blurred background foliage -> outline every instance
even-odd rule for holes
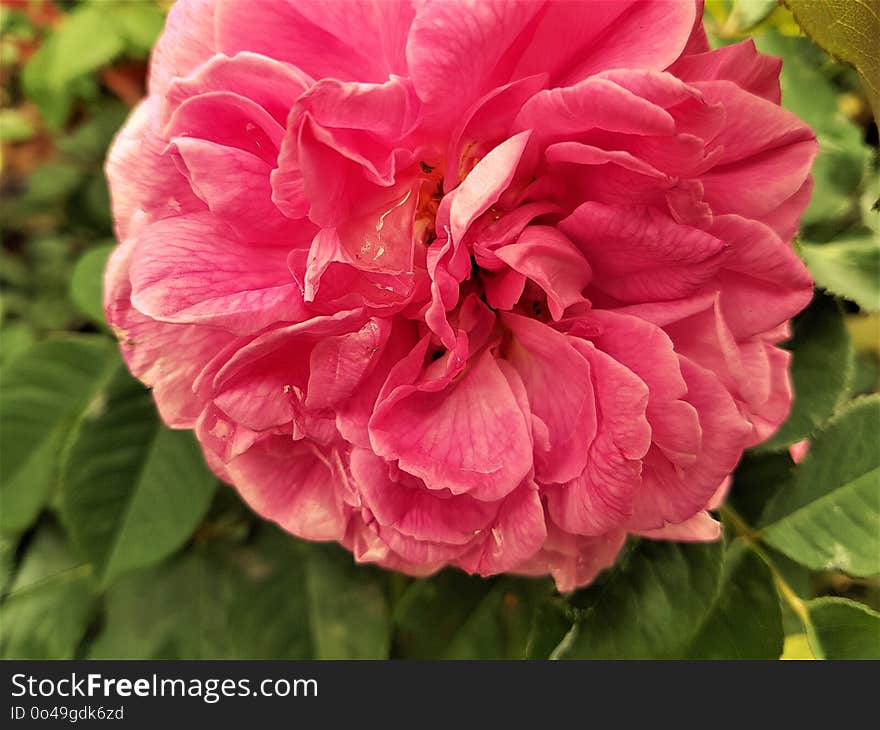
[[[869,84],[860,84],[857,71],[825,53],[805,36],[790,10],[773,0],[706,0],[705,23],[714,46],[752,38],[761,51],[783,57],[783,104],[814,126],[822,149],[814,169],[815,190],[796,243],[819,288],[814,302],[795,322],[793,339],[795,407],[779,435],[747,454],[736,473],[731,497],[723,512],[725,543],[702,546],[633,541],[618,564],[585,590],[563,598],[547,580],[479,579],[448,571],[423,581],[355,565],[342,549],[299,542],[259,519],[207,472],[190,434],[168,431],[157,419],[149,394],[125,372],[101,314],[101,271],[114,241],[102,159],[114,134],[143,94],[147,59],[171,2],[147,0],[1,0],[0,8],[0,136],[3,156],[0,183],[0,365],[2,452],[0,503],[0,656],[36,658],[372,658],[393,657],[808,658],[880,657],[880,395],[880,253],[878,138],[870,107],[873,55],[846,38],[817,39],[840,60],[856,62]],[[789,0],[804,28],[820,23],[842,0]],[[804,463],[795,467],[788,447],[809,438],[812,444]],[[876,42],[880,28],[858,27]]]

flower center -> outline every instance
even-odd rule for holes
[[[436,216],[443,197],[443,183],[442,166],[440,162],[430,164],[422,160],[419,164],[423,175],[418,200],[414,223],[414,237],[425,245],[430,245],[436,238]]]

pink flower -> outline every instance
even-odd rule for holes
[[[163,419],[174,428],[194,429],[211,467],[259,513],[306,540],[338,540],[362,560],[421,576],[451,564],[473,573],[551,574],[562,591],[584,584],[613,561],[628,532],[669,539],[714,540],[720,529],[706,510],[718,502],[744,448],[771,436],[789,410],[788,354],[776,346],[788,336],[788,322],[811,298],[811,280],[789,244],[810,193],[809,169],[817,148],[812,130],[779,106],[778,60],[757,53],[750,41],[709,52],[694,2],[329,2],[305,0],[187,0],[174,6],[152,60],[148,97],[118,136],[107,163],[119,240],[106,274],[106,310],[132,372],[151,387]]]
[[[810,447],[810,440],[808,439],[803,439],[791,445],[788,450],[792,461],[796,464],[800,464],[805,458]]]

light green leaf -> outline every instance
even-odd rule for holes
[[[876,234],[880,235],[880,175],[872,175],[868,180],[859,202],[860,209],[862,216],[862,223]]]
[[[859,73],[869,101],[875,113],[880,113],[880,56],[877,52],[877,40],[880,36],[880,0],[784,0],[800,26],[814,42],[835,57],[854,66]]]
[[[853,372],[853,356],[851,342],[845,326],[839,305],[830,297],[817,294],[809,308],[793,321],[793,336],[788,346],[793,355],[791,372],[794,400],[791,412],[787,420],[773,437],[754,449],[763,452],[783,449],[813,433],[815,429],[825,423],[848,395]]]
[[[114,26],[107,18],[107,9],[92,5],[86,5],[78,8],[66,16],[54,32],[54,42],[51,59],[46,70],[45,83],[52,89],[60,89],[77,77],[94,71],[108,64],[125,49],[124,41]]]
[[[734,34],[749,30],[764,20],[778,5],[778,0],[734,0],[732,9],[725,27],[725,32]]]
[[[818,285],[831,293],[855,302],[862,309],[868,312],[880,312],[880,241],[872,232],[864,235],[837,239],[829,243],[821,244],[802,243],[800,247],[801,255]]]
[[[815,656],[831,660],[856,659],[880,659],[880,614],[863,605],[844,598],[827,597],[813,600],[807,603],[809,614],[808,638]]]
[[[108,258],[115,244],[106,244],[97,246],[85,252],[78,261],[74,269],[70,283],[70,295],[73,302],[79,310],[97,324],[105,326],[105,322],[103,310],[103,273]]]
[[[779,492],[768,507],[761,532],[765,541],[794,560],[814,570],[841,570],[855,576],[880,574],[880,451],[877,447],[877,435],[880,430],[880,395],[856,399],[813,437],[810,449],[788,488]]]
[[[690,544],[642,540],[620,561],[607,578],[582,592],[575,599],[586,608],[572,630],[554,652],[554,659],[673,659],[687,656],[703,625],[712,615],[721,587],[723,546],[719,543]]]
[[[125,40],[128,46],[134,53],[146,55],[153,46],[164,25],[165,19],[163,13],[154,4],[145,2],[128,2],[126,3],[115,3],[109,13],[104,9],[105,15]]]
[[[49,77],[56,53],[56,39],[50,35],[43,42],[39,48],[29,59],[21,73],[21,82],[25,95],[38,106],[41,116],[52,130],[58,131],[67,120],[73,101],[72,90],[66,87],[54,88],[49,85]]]
[[[783,653],[780,660],[812,660],[816,659],[810,646],[807,635],[802,633],[786,636]]]
[[[40,342],[3,367],[0,395],[0,420],[3,430],[3,448],[0,454],[0,531],[16,532],[27,529],[45,503],[57,479],[60,456],[77,421],[86,411],[100,406],[103,390],[120,364],[116,347],[105,337],[81,336]]]
[[[204,515],[216,486],[216,479],[209,471],[191,433],[170,430],[159,422],[150,393],[120,367],[109,386],[100,408],[94,408],[84,417],[68,451],[62,470],[62,513],[73,541],[93,564],[98,578],[106,583],[127,571],[157,562],[175,550],[189,537]]]
[[[29,324],[24,321],[18,320],[0,328],[0,363],[7,363],[11,361],[20,354],[27,351],[34,344],[35,336],[33,330]]]
[[[36,130],[32,121],[18,109],[14,108],[5,108],[0,110],[0,141],[6,144],[14,144],[29,140],[35,135]]]
[[[37,534],[27,552],[10,591],[0,606],[0,623],[2,630],[0,655],[6,659],[72,659],[85,632],[91,612],[92,598],[92,583],[87,565],[75,563],[70,550],[58,533],[45,527]]]
[[[550,581],[506,578],[490,581],[448,569],[429,579],[414,581],[395,606],[396,648],[401,658],[444,659],[504,659],[547,658],[573,624],[561,602]]]
[[[783,106],[808,123],[815,130],[819,144],[819,153],[811,171],[814,186],[809,206],[801,218],[801,227],[826,224],[847,216],[854,207],[856,194],[864,178],[871,152],[863,139],[862,130],[845,116],[838,108],[837,92],[831,80],[822,70],[824,56],[807,38],[782,35],[774,30],[754,36],[759,51],[782,58],[783,64],[780,79]]]
[[[96,79],[89,74],[107,65],[125,50],[126,40],[117,27],[108,17],[108,6],[102,5],[81,5],[65,16],[28,61],[22,72],[22,82],[25,94],[37,104],[43,117],[52,129],[59,130],[68,118],[73,101],[85,89],[96,84]]]

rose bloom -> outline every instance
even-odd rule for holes
[[[359,560],[422,576],[451,564],[472,573],[552,574],[560,591],[583,585],[614,560],[628,533],[677,540],[716,540],[720,526],[706,511],[718,504],[743,449],[770,437],[790,410],[788,322],[811,298],[811,278],[789,245],[811,190],[809,170],[817,148],[812,130],[780,106],[779,60],[757,53],[750,40],[710,52],[695,2],[336,2],[297,0],[187,0],[174,5],[150,63],[149,94],[116,139],[107,164],[119,245],[106,271],[106,312],[131,371],[152,389],[162,417],[172,428],[193,429],[212,468],[261,515],[304,539],[341,542]]]

